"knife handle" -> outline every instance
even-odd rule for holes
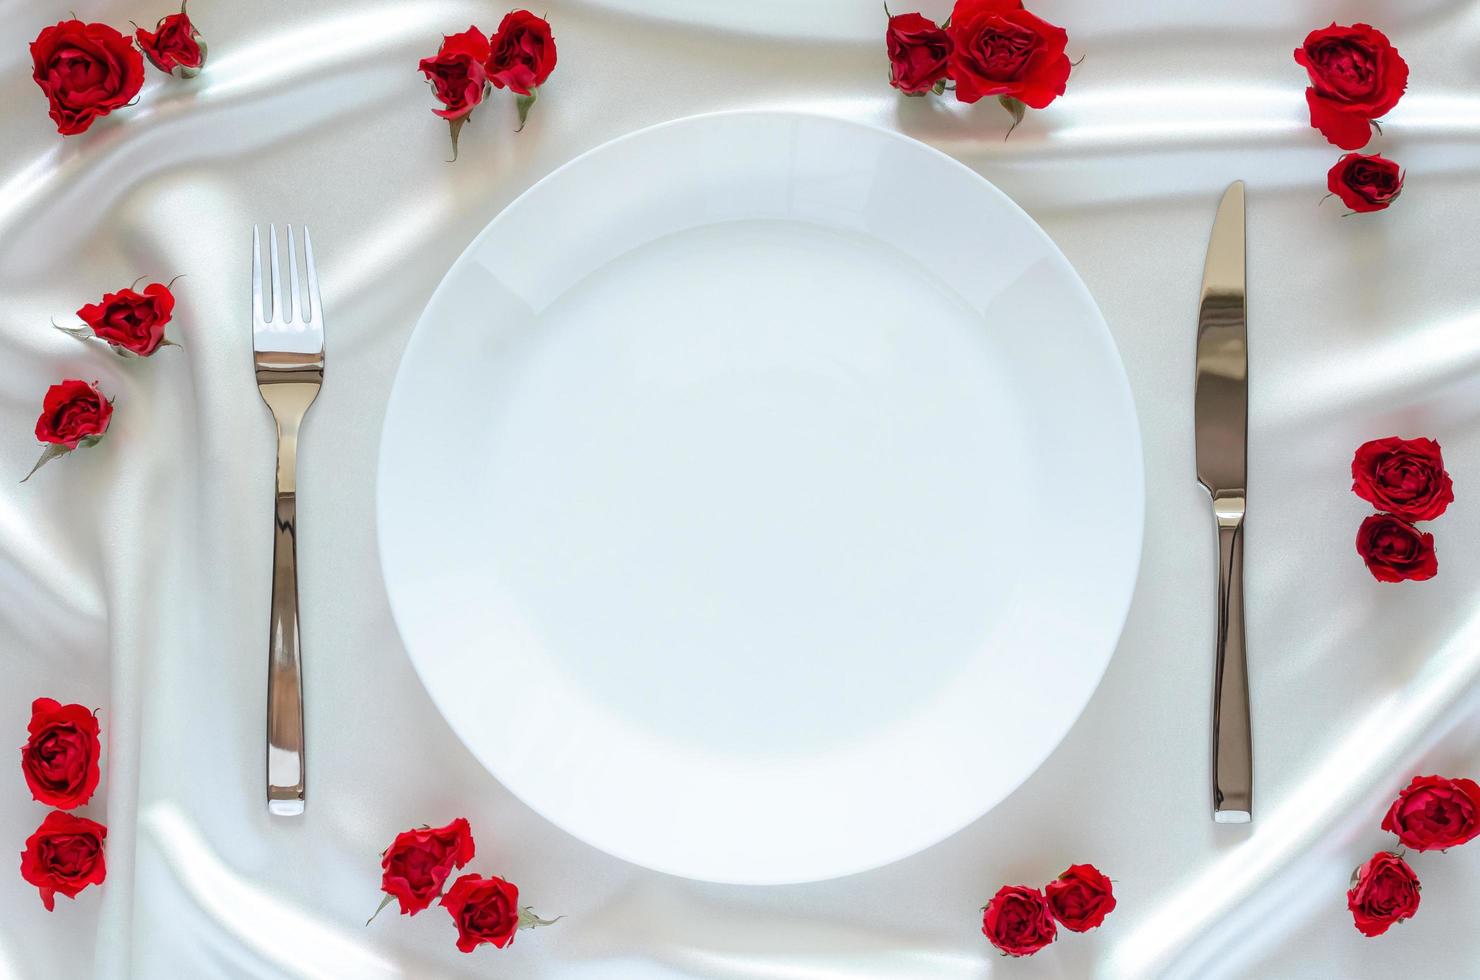
[[[1212,780],[1214,821],[1221,823],[1246,823],[1252,819],[1252,744],[1243,603],[1244,501],[1242,495],[1214,497],[1219,549],[1218,620],[1213,713]]]

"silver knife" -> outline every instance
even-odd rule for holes
[[[1249,823],[1252,812],[1252,747],[1244,621],[1243,582],[1244,523],[1246,506],[1247,404],[1246,260],[1244,183],[1237,180],[1226,189],[1216,216],[1207,252],[1199,310],[1196,349],[1195,424],[1197,477],[1212,497],[1219,557],[1215,675],[1212,723],[1212,779],[1213,819],[1219,823]]]

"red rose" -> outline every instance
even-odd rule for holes
[[[1480,835],[1480,786],[1470,779],[1449,779],[1437,776],[1420,776],[1413,779],[1409,786],[1401,791],[1381,823],[1382,829],[1395,833],[1404,846],[1420,851],[1448,848],[1466,843]]]
[[[1338,160],[1328,173],[1328,190],[1339,197],[1352,211],[1361,213],[1385,210],[1401,193],[1405,177],[1396,163],[1381,156],[1350,153]]]
[[[1048,903],[1038,890],[1025,886],[1003,886],[984,908],[983,933],[996,948],[1011,956],[1031,955],[1056,940],[1056,928]]]
[[[1438,568],[1432,535],[1420,531],[1410,523],[1388,514],[1374,514],[1365,519],[1360,526],[1356,541],[1357,551],[1374,577],[1380,581],[1393,582],[1408,580],[1424,581],[1435,576]]]
[[[1053,916],[1064,927],[1074,932],[1084,932],[1099,926],[1116,905],[1111,881],[1093,866],[1076,864],[1071,866],[1044,889],[1046,901]]]
[[[143,83],[143,60],[126,37],[107,25],[68,20],[44,29],[30,45],[34,68],[33,78],[49,99],[51,116],[62,136],[86,131],[95,119],[129,103],[138,92]]]
[[[890,84],[906,94],[919,95],[928,92],[947,77],[947,60],[952,46],[950,36],[932,21],[916,12],[890,16],[886,30],[886,48],[890,64]]]
[[[436,97],[444,107],[432,110],[438,115],[449,120],[464,119],[481,103],[487,91],[488,77],[485,65],[490,53],[489,39],[477,28],[473,26],[459,34],[445,36],[436,57],[421,59],[419,69],[432,85]]]
[[[141,293],[129,288],[105,295],[100,302],[82,307],[76,313],[93,331],[96,336],[120,348],[141,356],[150,356],[165,342],[164,330],[171,318],[175,300],[167,285],[151,282]]]
[[[957,100],[971,104],[986,96],[1008,97],[1034,108],[1043,108],[1064,92],[1071,65],[1065,53],[1067,32],[1022,9],[1019,0],[957,0],[947,28],[953,45],[949,57],[950,76],[955,82]]]
[[[1412,917],[1420,903],[1420,884],[1415,874],[1403,859],[1392,853],[1379,852],[1353,872],[1352,885],[1347,895],[1355,926],[1365,936],[1374,937],[1383,933],[1393,924]]]
[[[106,836],[106,827],[93,821],[58,811],[50,812],[41,825],[27,840],[21,856],[21,873],[24,880],[38,888],[47,911],[54,910],[54,896],[57,892],[71,899],[90,884],[102,884],[106,875],[103,840]]]
[[[1445,472],[1440,444],[1428,438],[1406,440],[1396,436],[1367,442],[1357,449],[1352,462],[1353,492],[1379,509],[1411,522],[1431,520],[1440,516],[1454,499],[1451,477]]]
[[[1333,23],[1330,27],[1311,32],[1294,54],[1295,61],[1306,68],[1311,84],[1306,92],[1311,124],[1332,143],[1344,149],[1355,150],[1366,145],[1371,135],[1371,120],[1382,117],[1397,104],[1407,85],[1408,66],[1383,33],[1365,24],[1342,27]]]
[[[98,721],[90,710],[79,704],[62,705],[49,697],[33,700],[28,742],[21,748],[24,778],[36,802],[62,809],[72,809],[88,802],[100,780],[99,756],[101,752]]]
[[[525,10],[514,10],[505,16],[491,40],[492,50],[487,66],[488,75],[495,86],[501,89],[507,87],[518,95],[527,96],[546,81],[556,65],[557,57],[556,46],[548,21]]]
[[[456,948],[467,954],[483,943],[491,943],[499,949],[511,943],[520,925],[517,886],[498,877],[483,878],[474,873],[459,877],[441,901],[456,923],[459,935]]]
[[[43,410],[36,423],[35,434],[38,440],[74,449],[85,440],[97,440],[107,431],[113,407],[95,385],[77,379],[68,379],[50,387],[44,397]]]
[[[136,29],[135,36],[140,48],[151,63],[159,70],[181,78],[190,78],[198,74],[205,61],[206,47],[195,27],[187,15],[183,2],[180,12],[160,19],[152,33],[142,28]]]
[[[442,893],[443,886],[453,870],[464,866],[474,857],[474,844],[468,821],[458,817],[445,827],[409,830],[398,835],[383,855],[382,891],[399,901],[401,914],[413,914],[426,908]]]

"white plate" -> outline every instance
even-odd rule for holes
[[[377,521],[390,604],[418,673],[448,722],[492,773],[531,807],[576,836],[621,858],[678,875],[725,882],[772,883],[821,879],[874,867],[935,843],[993,807],[1038,767],[1078,717],[1111,657],[1135,583],[1143,521],[1142,456],[1128,385],[1103,319],[1063,255],[1018,207],[974,172],[916,141],[849,122],[790,113],[732,113],[679,120],[611,142],[556,170],[496,217],[447,273],[411,338],[390,399],[381,451]]]

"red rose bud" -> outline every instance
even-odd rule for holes
[[[1401,791],[1384,818],[1380,827],[1395,834],[1404,846],[1419,851],[1447,848],[1464,844],[1480,836],[1480,786],[1470,779],[1449,779],[1437,776],[1421,776],[1414,778],[1408,787]]]
[[[143,84],[143,60],[126,37],[105,24],[89,24],[73,19],[44,28],[29,47],[33,62],[33,79],[49,99],[49,113],[61,135],[74,135],[86,131],[95,119],[129,103]]]
[[[1332,143],[1346,150],[1360,149],[1370,141],[1372,121],[1383,116],[1397,104],[1405,90],[1409,71],[1407,64],[1383,33],[1364,23],[1343,27],[1333,23],[1330,27],[1310,32],[1302,46],[1294,51],[1295,61],[1306,68],[1311,83],[1306,92],[1311,124]]]
[[[48,445],[37,463],[21,482],[25,482],[42,466],[54,459],[81,446],[88,447],[96,444],[107,430],[111,420],[112,404],[94,385],[74,378],[49,387],[44,399],[43,410],[36,423],[35,434],[38,440]]]
[[[1074,932],[1084,932],[1099,926],[1116,905],[1111,881],[1092,865],[1072,865],[1043,890],[1050,911],[1059,924]]]
[[[92,334],[110,344],[117,352],[149,357],[162,346],[171,343],[164,336],[165,327],[172,318],[175,300],[169,286],[161,283],[150,283],[140,293],[131,288],[107,294],[97,303],[83,306],[76,314],[90,329]],[[76,336],[78,331],[66,329]]]
[[[1364,520],[1357,533],[1356,548],[1374,578],[1382,582],[1418,581],[1430,579],[1436,575],[1438,566],[1432,535],[1420,531],[1410,523],[1388,514],[1374,514]]]
[[[1354,212],[1362,213],[1384,210],[1400,196],[1405,178],[1396,163],[1379,155],[1365,155],[1351,152],[1338,160],[1328,173],[1328,190],[1336,195]]]
[[[462,33],[445,36],[436,56],[422,59],[419,64],[419,69],[433,86],[434,94],[443,107],[432,111],[443,118],[454,119],[468,116],[483,100],[488,82],[485,66],[490,50],[487,37],[474,25]]]
[[[64,446],[68,449],[74,449],[84,441],[98,438],[106,432],[111,416],[111,405],[94,384],[74,379],[68,379],[49,388],[44,398],[43,411],[36,424],[35,434],[40,441]]]
[[[191,78],[198,75],[204,64],[207,52],[206,45],[190,19],[183,1],[180,12],[160,19],[153,33],[139,27],[134,34],[139,47],[156,68],[177,78]]]
[[[548,21],[525,10],[515,10],[505,16],[491,39],[491,54],[488,60],[487,70],[492,83],[500,89],[507,88],[518,96],[519,129],[523,129],[529,110],[538,97],[538,89],[548,78],[557,63],[556,45]]]
[[[516,886],[498,877],[484,878],[474,874],[459,877],[442,901],[458,928],[457,949],[470,954],[479,944],[488,943],[502,949],[512,941],[519,926],[518,891]]]
[[[889,17],[886,33],[886,48],[890,64],[890,85],[909,95],[922,95],[933,90],[942,91],[947,75],[947,61],[952,45],[949,34],[930,20],[918,13],[906,13]]]
[[[953,45],[948,62],[958,101],[972,104],[986,96],[996,96],[1014,117],[1014,127],[1022,118],[1024,107],[1044,108],[1064,93],[1072,65],[1065,53],[1067,32],[1022,9],[1020,0],[957,0],[947,27]]]
[[[100,781],[99,759],[101,752],[98,721],[92,711],[79,704],[63,705],[49,697],[33,700],[27,743],[21,747],[23,775],[35,801],[62,809],[72,809],[88,802]]]
[[[104,845],[107,827],[88,819],[54,810],[27,840],[21,856],[21,875],[25,881],[38,888],[44,905],[48,911],[53,910],[55,893],[71,899],[89,885],[102,883],[106,876]]]
[[[1410,522],[1431,520],[1443,514],[1454,498],[1451,478],[1445,469],[1439,444],[1428,438],[1406,440],[1396,436],[1367,442],[1357,449],[1352,462],[1353,492],[1379,509]]]
[[[489,40],[475,25],[460,34],[445,36],[436,56],[422,59],[417,67],[425,75],[442,107],[433,110],[436,115],[448,120],[451,133],[454,161],[457,156],[458,137],[462,126],[485,97],[489,87],[486,64],[490,54]]]
[[[401,914],[414,914],[428,907],[442,894],[443,886],[453,870],[463,868],[474,857],[475,847],[468,821],[464,818],[457,818],[445,827],[408,830],[398,835],[382,856],[383,877],[381,887],[387,896],[380,908],[394,900],[399,902]]]
[[[1038,890],[1025,886],[1005,886],[1000,889],[983,910],[983,933],[995,947],[1005,954],[1012,956],[1030,956],[1056,940],[1056,927],[1048,903]]]
[[[1355,926],[1364,936],[1374,937],[1383,933],[1394,924],[1412,917],[1420,903],[1420,884],[1415,874],[1403,859],[1392,853],[1379,852],[1354,871],[1351,887],[1347,894],[1349,909],[1353,916]]]
[[[503,879],[470,874],[459,877],[440,902],[452,917],[458,929],[457,949],[468,954],[485,942],[501,949],[512,942],[515,934],[520,928],[532,928],[551,925],[558,920],[545,920],[534,914],[530,909],[518,907],[518,887]]]
[[[506,87],[517,94],[529,95],[547,80],[557,63],[557,51],[549,23],[545,19],[525,10],[515,10],[505,16],[491,40],[492,51],[488,63],[488,73],[494,85],[501,89]]]

